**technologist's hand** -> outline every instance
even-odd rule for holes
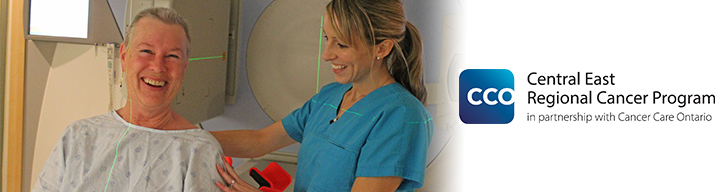
[[[246,192],[251,191],[256,192],[260,192],[262,191],[254,187],[242,180],[230,165],[226,163],[223,163],[227,171],[224,171],[220,165],[216,166],[219,173],[226,182],[231,184],[227,186],[219,182],[216,182],[217,187],[221,189],[222,191],[227,192],[234,192],[239,191]]]

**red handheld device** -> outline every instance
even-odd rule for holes
[[[265,192],[280,192],[287,188],[291,182],[292,179],[290,175],[281,167],[275,162],[271,162],[263,171],[259,171],[257,168],[253,167],[250,170],[250,176],[260,185],[259,189]]]

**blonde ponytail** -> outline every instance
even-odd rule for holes
[[[424,83],[424,70],[422,62],[422,40],[416,27],[409,22],[406,22],[405,27],[406,28],[405,35],[400,42],[397,43],[391,55],[388,56],[389,60],[389,70],[394,79],[401,84],[422,103],[425,104],[427,97],[427,90]]]

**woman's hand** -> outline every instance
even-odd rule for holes
[[[228,186],[218,182],[216,184],[218,188],[225,192],[231,192],[240,191],[244,192],[249,191],[259,192],[261,191],[242,180],[234,170],[231,166],[226,163],[223,163],[227,171],[224,171],[220,165],[217,165],[217,170],[224,180],[229,184]]]

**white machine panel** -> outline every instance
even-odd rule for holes
[[[251,33],[247,51],[247,73],[250,85],[256,99],[265,111],[273,120],[278,121],[301,106],[315,94],[323,86],[334,81],[334,75],[328,62],[321,61],[321,23],[325,10],[325,6],[330,0],[310,0],[306,1],[290,0],[276,0],[269,5],[258,19]]]

